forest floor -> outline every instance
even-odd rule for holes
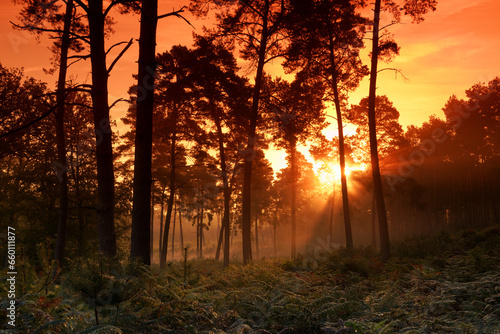
[[[455,234],[442,233],[434,236],[409,240],[392,244],[393,258],[383,265],[371,248],[358,248],[351,253],[341,250],[327,253],[315,252],[301,256],[295,260],[260,261],[249,266],[235,265],[223,269],[220,263],[210,260],[206,260],[172,263],[166,271],[153,273],[123,265],[119,266],[107,265],[103,259],[81,262],[62,277],[60,285],[43,285],[42,275],[32,278],[31,284],[25,283],[25,294],[17,300],[16,329],[3,324],[0,333],[275,333],[500,333],[500,227],[478,231],[466,231]],[[8,300],[3,298],[0,307],[3,318],[7,312]],[[96,326],[96,314],[100,324]]]

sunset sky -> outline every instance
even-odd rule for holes
[[[409,19],[405,19],[403,23],[389,28],[402,50],[392,63],[380,65],[400,69],[408,79],[406,82],[392,71],[380,72],[378,84],[378,95],[387,95],[399,111],[401,115],[400,121],[404,128],[411,124],[419,125],[434,113],[442,117],[441,109],[452,94],[464,97],[464,91],[475,83],[488,81],[500,75],[500,22],[498,18],[500,11],[500,0],[438,0],[438,10],[427,15],[424,22],[417,24],[411,24]],[[55,88],[56,76],[45,75],[42,69],[50,67],[50,53],[47,48],[48,40],[43,37],[39,44],[32,35],[12,29],[9,21],[18,22],[17,17],[20,7],[13,5],[10,0],[0,0],[0,26],[2,47],[0,51],[0,62],[6,67],[24,67],[26,74],[48,82],[51,88]],[[110,82],[110,103],[117,98],[127,97],[127,89],[134,83],[131,75],[137,71],[136,61],[138,52],[137,41],[111,73]],[[167,18],[160,21],[158,28],[158,52],[163,52],[175,44],[191,45],[193,28],[178,18]],[[122,16],[115,12],[115,33],[110,39],[108,45],[138,37],[139,31],[139,16]],[[76,81],[90,83],[89,64],[83,62],[70,69],[69,73]],[[366,78],[358,90],[351,95],[349,102],[355,104],[368,94],[368,78]],[[179,8],[185,1],[160,1],[160,14]],[[203,25],[209,25],[212,21],[195,19],[187,11],[185,15],[196,28],[194,32],[201,33]],[[117,121],[127,107],[123,102],[110,113]],[[276,61],[266,71],[280,75],[280,61]],[[368,64],[368,50],[363,55],[364,62]],[[336,132],[331,128],[329,134]],[[121,51],[116,49],[114,55]]]

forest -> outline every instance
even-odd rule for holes
[[[51,74],[57,77],[55,88],[28,74],[21,68],[0,67],[0,216],[2,268],[1,333],[500,333],[500,76],[461,89],[424,123],[403,128],[399,112],[389,96],[377,94],[377,76],[384,69],[405,75],[389,65],[401,49],[390,29],[405,20],[417,24],[438,7],[435,0],[231,0],[191,0],[167,13],[158,12],[158,0],[14,0],[19,16],[10,23],[16,30],[51,39]],[[188,11],[196,20],[211,19],[215,25],[193,32],[193,43],[162,49],[157,44],[157,30],[162,20],[178,20],[183,30],[189,28]],[[128,99],[111,100],[109,77],[134,42],[140,46]],[[140,20],[139,38],[108,45],[114,22],[130,15]],[[79,82],[71,72],[74,64],[85,63],[92,82]],[[370,83],[365,97],[355,103],[348,99],[366,77]],[[276,170],[270,151],[285,151],[286,167]],[[112,116],[117,104],[127,104],[127,113],[118,120]],[[278,64],[287,76],[276,76],[270,67]],[[333,125],[337,135],[328,138],[324,129]],[[368,50],[370,62],[365,63],[361,54]]]

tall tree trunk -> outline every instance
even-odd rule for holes
[[[380,238],[381,255],[383,261],[387,261],[390,257],[390,245],[388,229],[388,224],[381,178],[379,163],[376,126],[375,108],[376,94],[376,83],[378,67],[379,39],[379,27],[381,4],[381,0],[375,0],[374,18],[373,25],[373,32],[370,81],[368,114],[369,124],[370,149],[372,173],[374,189],[377,205],[377,212]]]
[[[200,260],[203,256],[203,252],[204,240],[203,233],[204,227],[203,229],[204,213],[204,209],[202,205],[201,212],[199,226],[200,230],[199,231],[200,243],[199,256]]]
[[[109,115],[108,92],[108,74],[106,64],[105,35],[104,36],[105,22],[105,17],[103,11],[103,0],[94,0],[88,2],[88,17],[90,38],[92,87],[91,91],[94,117],[94,124],[96,135],[96,143],[98,210],[98,216],[97,227],[100,251],[105,255],[111,257],[116,255],[116,239],[114,223],[114,181],[112,135]],[[149,219],[145,222],[149,226]]]
[[[219,261],[220,257],[220,250],[221,252],[224,236],[224,225],[222,225],[218,232],[218,238],[216,250],[215,259],[217,261]]]
[[[176,218],[176,212],[177,204],[176,206],[174,202],[173,222],[172,236],[171,247],[171,257],[173,261],[174,256],[174,252],[175,236]]]
[[[230,208],[230,198],[231,196],[229,186],[228,173],[227,169],[225,152],[224,143],[224,138],[221,125],[220,118],[214,113],[212,113],[217,130],[219,146],[219,150],[221,170],[223,185],[224,206],[224,210],[221,231],[221,236],[224,231],[224,267],[227,267],[229,264],[229,254],[230,246],[229,242],[230,230],[229,222]],[[219,250],[216,255],[217,259],[218,259]],[[219,246],[221,244],[218,244],[218,249],[220,249]]]
[[[296,202],[297,184],[298,174],[297,176],[296,155],[296,140],[292,139],[290,143],[291,177],[292,178],[291,183],[291,257],[293,260],[296,256]]]
[[[66,153],[66,145],[64,125],[66,76],[68,66],[67,61],[70,42],[69,34],[70,32],[73,14],[73,0],[68,0],[66,4],[66,11],[64,19],[64,24],[63,33],[61,39],[60,56],[59,73],[57,85],[56,105],[57,105],[55,118],[57,155],[57,162],[64,168],[64,172],[60,175],[59,194],[59,204],[60,208],[58,225],[57,238],[55,250],[55,259],[60,267],[63,266],[64,255],[65,251],[67,223],[68,209],[68,183]]]
[[[173,208],[175,192],[176,170],[176,150],[177,132],[177,128],[178,112],[177,107],[174,103],[173,112],[173,125],[171,143],[170,159],[171,169],[169,179],[169,196],[167,202],[167,211],[165,221],[163,241],[162,250],[160,260],[160,268],[165,268],[168,248],[168,239],[170,223]]]
[[[154,193],[153,195],[154,189],[154,181],[152,181],[151,190],[152,194],[151,195],[151,202],[150,225],[150,262],[152,262],[153,256],[153,252],[154,246],[153,248],[154,232]]]
[[[180,245],[181,255],[184,248],[184,240],[183,236],[182,221],[182,216],[180,208],[179,211],[179,223],[180,241]]]
[[[258,215],[256,214],[254,218],[255,222],[255,245],[256,255],[256,259],[259,259],[259,245],[258,228]]]
[[[164,195],[165,190],[166,189],[162,188],[161,201],[160,218],[160,222],[159,241],[159,250],[158,255],[159,253],[159,259],[161,256],[162,247],[163,233],[163,222],[164,204]]]
[[[332,69],[332,81],[334,96],[334,102],[335,106],[338,130],[339,146],[339,156],[341,175],[341,186],[343,205],[343,212],[346,241],[346,250],[353,250],[353,241],[351,225],[350,210],[349,204],[347,182],[345,170],[345,151],[344,142],[343,125],[339,91],[338,86],[338,75],[336,67],[337,65],[334,51],[333,36],[330,36],[329,50],[330,52],[330,61]]]
[[[373,191],[372,196],[372,200],[371,219],[371,239],[372,247],[375,248],[376,248],[377,245],[376,240],[376,201],[375,194]]]
[[[259,57],[257,65],[257,71],[253,90],[252,103],[252,107],[250,115],[250,125],[248,129],[248,139],[244,165],[244,175],[242,197],[242,241],[243,263],[248,265],[252,260],[251,235],[251,189],[252,167],[253,158],[255,157],[255,145],[257,140],[256,131],[261,86],[267,46],[268,32],[267,22],[268,24],[269,2],[270,1],[266,0],[262,15],[263,21],[259,52]]]
[[[137,106],[136,123],[133,198],[131,248],[131,257],[140,258],[143,263],[147,265],[151,264],[151,254],[152,242],[149,223],[150,219],[150,214],[152,179],[151,173],[154,96],[154,77],[156,65],[155,58],[157,19],[157,0],[142,0],[139,45]]]
[[[200,254],[200,214],[200,209],[198,209],[198,212],[196,217],[195,217],[196,235],[196,246],[197,244],[196,252],[196,256],[199,260]]]

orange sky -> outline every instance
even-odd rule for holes
[[[397,68],[402,71],[409,80],[405,83],[400,76],[388,71],[380,73],[378,84],[378,95],[387,95],[401,113],[400,123],[405,127],[410,124],[421,125],[432,113],[442,117],[441,109],[451,94],[463,96],[465,90],[475,83],[488,81],[500,75],[500,33],[500,0],[438,0],[438,10],[427,15],[425,21],[419,24],[411,24],[408,19],[404,24],[391,27],[396,40],[401,47],[400,56],[387,66]],[[0,35],[1,39],[0,62],[6,67],[24,67],[26,74],[48,82],[51,87],[55,87],[55,76],[44,75],[42,68],[50,66],[50,53],[47,48],[47,39],[42,39],[40,44],[30,34],[13,30],[8,21],[15,21],[20,6],[14,6],[10,0],[0,0]],[[136,59],[138,53],[137,42],[115,67],[110,76],[110,102],[120,97],[127,97],[127,90],[133,83],[132,74],[137,71]],[[175,44],[191,44],[191,36],[193,29],[181,20],[174,18],[167,18],[160,21],[158,28],[158,53],[166,50]],[[139,29],[138,16],[122,16],[115,13],[115,33],[109,41],[109,45],[125,40],[138,37]],[[72,68],[69,73],[78,81],[90,83],[89,63],[82,63]],[[356,104],[360,99],[368,94],[368,81],[367,77],[357,91],[352,94],[349,102]],[[160,0],[160,14],[179,8],[184,1],[168,1]],[[196,32],[201,33],[201,27],[210,22],[195,19],[187,12],[186,16],[196,28]],[[119,119],[127,107],[124,103],[112,110],[112,118]],[[280,61],[276,61],[267,71],[279,68]],[[368,64],[367,52],[364,52],[364,61]],[[332,127],[327,134],[333,134],[336,130]]]

